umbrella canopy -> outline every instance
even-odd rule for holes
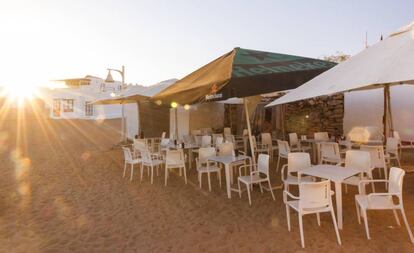
[[[169,103],[174,102],[181,104],[190,104],[213,101],[224,100],[235,97],[240,98],[257,95],[278,91],[293,89],[336,65],[334,63],[326,61],[298,56],[266,52],[239,48],[235,48],[230,52],[209,63],[178,81],[152,98],[158,100]]]
[[[387,38],[370,47],[353,57],[318,76],[289,93],[274,101],[266,106],[272,106],[311,98],[326,95],[330,95],[341,92],[364,89],[368,89],[390,85],[406,83],[414,83],[414,22],[409,25],[392,34]]]

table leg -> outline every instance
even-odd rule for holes
[[[336,202],[337,214],[338,228],[341,229],[343,228],[343,222],[342,205],[342,183],[340,182],[335,182],[335,190]]]
[[[189,153],[189,166],[188,167],[190,171],[191,169],[193,157],[193,150],[192,149],[188,149]]]
[[[225,166],[226,185],[227,192],[227,196],[230,200],[231,196],[231,186],[230,179],[231,181],[230,168],[230,164],[224,164]]]

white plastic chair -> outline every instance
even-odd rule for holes
[[[167,180],[169,176],[169,170],[176,168],[178,168],[180,172],[180,176],[181,175],[183,170],[185,180],[185,184],[187,184],[186,168],[185,163],[185,157],[182,149],[177,149],[179,150],[167,150],[166,154],[165,173],[165,186],[167,186]]]
[[[200,148],[199,151],[199,155],[197,159],[196,157],[196,163],[198,174],[198,178],[200,189],[202,186],[202,174],[206,173],[208,177],[209,192],[210,190],[211,192],[211,181],[210,174],[213,173],[217,173],[218,175],[220,187],[221,189],[221,170],[217,163],[212,161],[209,161],[208,158],[216,155],[216,149],[213,147],[208,147],[204,148]]]
[[[343,163],[343,161],[341,157],[340,149],[339,148],[339,144],[335,142],[320,142],[322,143],[318,143],[319,147],[320,156],[319,160],[319,164],[325,164],[323,163],[334,164],[339,165]]]
[[[183,135],[183,140],[185,144],[192,144],[194,143],[193,138],[191,135]]]
[[[305,152],[311,149],[311,147],[307,146],[302,146],[301,142],[299,141],[297,133],[289,133],[289,138],[290,150],[293,152],[299,151],[300,152]]]
[[[284,186],[284,190],[289,191],[289,185],[298,185],[302,182],[314,182],[313,178],[308,176],[301,176],[300,178],[296,175],[302,170],[311,167],[311,161],[309,153],[301,152],[297,152],[293,153],[289,153],[287,159],[288,163],[282,166],[281,173],[281,177]],[[284,174],[286,169],[286,175]]]
[[[223,145],[223,137],[217,137],[215,141],[215,147],[219,147],[222,143]]]
[[[371,166],[375,169],[379,169],[379,173],[381,178],[382,176],[382,171],[384,174],[384,179],[388,179],[388,171],[386,162],[385,157],[384,149],[383,146],[375,146],[361,145],[360,150],[369,152],[371,157]],[[387,184],[384,185],[387,187]]]
[[[400,163],[398,147],[399,147],[399,141],[397,138],[393,137],[389,137],[388,139],[387,137],[386,148],[386,153],[385,157],[388,163],[391,164],[392,159],[393,160],[397,161],[398,166],[401,167],[401,163]]]
[[[347,185],[359,186],[362,180],[373,180],[372,172],[373,168],[371,164],[371,157],[370,153],[366,151],[356,150],[350,150],[346,152],[345,167],[354,168],[360,170],[362,173],[362,175],[356,175],[348,178],[343,181],[344,185],[347,193]],[[375,192],[375,187],[372,182],[372,191]],[[365,193],[365,186],[363,189]]]
[[[281,159],[288,159],[288,155],[290,152],[290,150],[289,145],[287,141],[277,140],[278,146],[278,157],[276,169],[276,173],[278,171]]]
[[[237,148],[238,143],[237,143],[235,138],[234,135],[225,135],[224,138],[225,142],[229,142],[233,143],[234,147]]]
[[[320,213],[326,212],[330,212],[334,226],[335,231],[337,239],[339,245],[341,245],[341,239],[339,233],[331,198],[333,194],[330,188],[330,180],[325,180],[320,182],[306,182],[300,183],[299,188],[299,197],[295,196],[289,192],[285,190],[283,193],[283,199],[286,206],[286,210],[288,230],[289,232],[291,230],[290,219],[290,208],[291,208],[298,212],[299,225],[300,231],[301,243],[303,248],[305,247],[303,227],[303,215],[310,214],[317,214],[317,220],[320,227]]]
[[[405,171],[399,168],[393,167],[390,169],[389,180],[366,180],[360,182],[360,187],[367,183],[382,182],[388,183],[388,193],[371,193],[366,195],[360,192],[360,194],[355,196],[357,214],[358,218],[358,222],[361,223],[360,218],[362,215],[364,221],[367,239],[371,239],[368,226],[367,214],[366,210],[393,210],[394,215],[397,223],[400,227],[400,222],[396,210],[400,210],[408,233],[410,238],[410,242],[414,244],[414,238],[406,217],[405,210],[404,210],[402,194],[403,180],[405,173]],[[398,202],[396,205],[392,198],[394,197],[398,198]]]
[[[247,190],[248,194],[249,204],[251,207],[251,195],[250,191],[253,184],[259,184],[261,192],[262,193],[263,193],[263,189],[261,183],[266,182],[268,184],[273,200],[275,200],[270,181],[269,168],[269,155],[263,154],[259,154],[257,162],[257,165],[244,165],[240,167],[246,166],[251,168],[251,171],[249,176],[239,176],[238,181],[238,186],[239,196],[241,199],[241,187],[240,183],[242,183],[246,185]]]
[[[218,152],[219,156],[235,156],[234,146],[233,143],[229,142],[225,143],[222,143],[218,148]],[[234,182],[233,181],[234,168],[238,168],[239,176],[241,176],[241,166],[246,164],[246,160],[243,160],[235,162],[231,164],[230,163],[231,179],[232,181],[230,182]],[[244,171],[246,174],[246,169]]]
[[[400,136],[398,131],[393,131],[393,137],[398,139],[399,144],[399,148],[400,154],[399,153],[400,159],[402,156],[402,151],[405,149],[414,149],[414,140],[402,140]]]
[[[124,166],[123,177],[125,177],[127,165],[130,164],[131,166],[130,182],[131,180],[132,182],[134,167],[135,164],[139,164],[141,163],[141,159],[137,158],[134,159],[133,157],[130,149],[126,147],[122,147],[122,148],[124,155]]]
[[[217,138],[221,138],[223,141],[223,134],[212,134],[212,142],[213,146],[216,146],[216,142]]]
[[[153,184],[154,170],[155,167],[158,176],[158,170],[164,162],[163,158],[158,154],[151,154],[147,147],[141,145],[141,146],[138,147],[138,152],[140,153],[142,165],[141,166],[141,176],[140,180],[142,181],[143,177],[143,172],[144,168],[148,168],[147,169],[148,174],[150,170],[151,176],[151,184]]]
[[[318,142],[325,141],[329,141],[330,139],[329,140],[329,136],[328,132],[318,132],[314,133],[314,140]]]
[[[219,156],[234,156],[234,148],[233,143],[229,143],[231,142],[227,143],[222,143],[218,146],[218,150]]]
[[[267,145],[262,143],[258,143],[255,136],[252,136],[253,146],[255,154],[269,154],[269,149]]]
[[[203,135],[205,136],[202,136],[201,143],[201,147],[211,147],[211,143],[212,145],[211,140],[212,140],[211,136],[207,135]]]
[[[278,151],[278,147],[277,146],[273,146],[273,143],[272,138],[270,133],[261,133],[261,138],[263,146],[264,144],[268,149],[268,153],[270,156],[271,161],[275,160],[274,159],[274,155],[275,151]]]

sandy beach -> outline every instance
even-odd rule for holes
[[[105,122],[56,120],[32,117],[23,122],[14,119],[4,120],[0,130],[1,151],[0,186],[0,252],[221,252],[414,252],[414,247],[410,242],[405,228],[397,226],[391,211],[379,211],[368,213],[372,240],[366,240],[364,226],[357,223],[354,200],[355,189],[351,186],[348,194],[344,194],[344,228],[340,232],[343,244],[339,246],[336,241],[330,215],[322,215],[322,225],[318,228],[315,216],[305,216],[304,225],[306,249],[301,249],[297,216],[292,214],[292,232],[287,231],[285,211],[280,190],[275,191],[276,201],[272,201],[269,193],[261,195],[258,189],[254,189],[252,207],[249,207],[246,192],[240,200],[236,193],[231,200],[227,199],[224,186],[220,190],[217,179],[213,177],[213,192],[208,192],[207,185],[199,190],[194,169],[188,172],[189,183],[185,186],[183,178],[175,174],[170,177],[167,188],[165,187],[163,173],[151,184],[147,176],[141,184],[135,175],[132,182],[122,177],[123,159],[120,149],[110,149],[120,139],[117,130],[120,124],[118,120],[109,120]],[[414,174],[407,174],[404,183],[404,202],[409,222],[414,226]],[[272,170],[272,184],[279,184],[281,178]],[[404,156],[406,167],[409,160],[414,164],[413,153]]]

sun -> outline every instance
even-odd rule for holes
[[[3,87],[3,91],[1,92],[1,96],[6,98],[11,102],[16,102],[20,105],[25,103],[26,101],[30,101],[34,98],[37,97],[38,92],[38,88],[37,86],[29,85],[9,85]]]

